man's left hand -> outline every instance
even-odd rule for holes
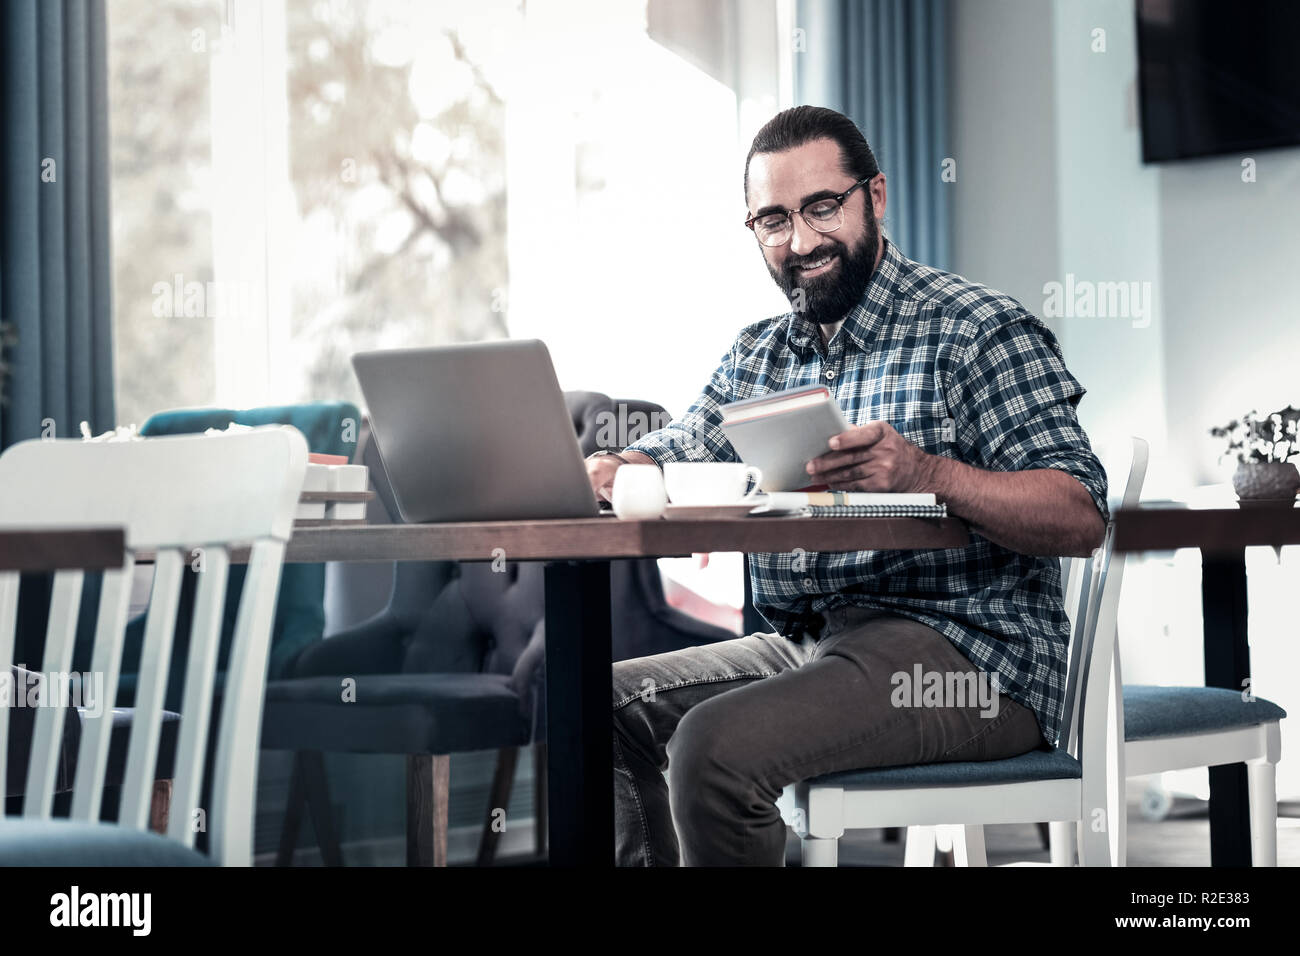
[[[831,438],[829,443],[832,450],[808,463],[810,483],[827,485],[834,490],[876,492],[920,493],[934,491],[934,469],[939,459],[926,453],[900,436],[891,425],[883,421],[876,421],[854,427]]]

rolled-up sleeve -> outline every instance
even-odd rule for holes
[[[967,461],[989,470],[1010,472],[1046,468],[1059,469],[1075,477],[1089,493],[1104,520],[1109,520],[1107,476],[1077,418],[1077,406],[1086,391],[1065,367],[1058,342],[1048,328],[1028,313],[1006,315],[985,322],[971,343],[950,385],[951,404],[968,427],[958,430],[958,442]]]
[[[628,446],[626,450],[641,452],[654,460],[660,467],[669,462],[700,461],[739,461],[738,455],[721,429],[721,406],[731,400],[731,383],[734,366],[733,352],[729,350],[699,395],[684,414],[664,427],[648,434]]]

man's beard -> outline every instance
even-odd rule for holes
[[[788,257],[779,269],[767,263],[769,272],[795,310],[813,322],[822,325],[838,322],[861,300],[873,273],[879,244],[879,230],[874,218],[868,218],[866,231],[861,240],[852,250],[827,233],[825,242],[809,255]],[[838,262],[831,272],[811,277],[804,277],[798,272],[801,266],[820,260],[827,255],[838,256]]]

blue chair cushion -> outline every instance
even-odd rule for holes
[[[1125,733],[1126,741],[1218,731],[1278,721],[1286,716],[1286,712],[1276,704],[1261,698],[1250,701],[1243,700],[1240,692],[1228,689],[1188,686],[1127,685],[1123,686]]]
[[[279,680],[268,683],[263,721],[262,747],[269,749],[318,750],[329,752],[408,754],[440,754],[526,745],[531,739],[531,717],[510,682],[510,675],[483,673],[416,673],[355,676],[355,701],[343,701],[343,677],[331,676]]]
[[[809,783],[834,785],[854,790],[999,784],[1057,779],[1081,779],[1081,767],[1078,761],[1063,750],[1042,748],[1010,758],[986,761],[961,761],[841,771],[810,778]]]
[[[31,820],[20,818],[0,818],[0,866],[74,866],[78,867],[121,866],[169,867],[174,866],[212,866],[212,861],[207,857],[154,833],[123,828],[112,824],[96,824],[63,819]]]

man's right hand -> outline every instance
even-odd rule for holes
[[[593,490],[598,499],[612,502],[612,496],[614,476],[618,468],[625,462],[611,455],[600,455],[586,458],[585,462],[588,475]],[[641,453],[624,451],[619,453],[630,463],[643,464],[654,464],[653,459]]]

